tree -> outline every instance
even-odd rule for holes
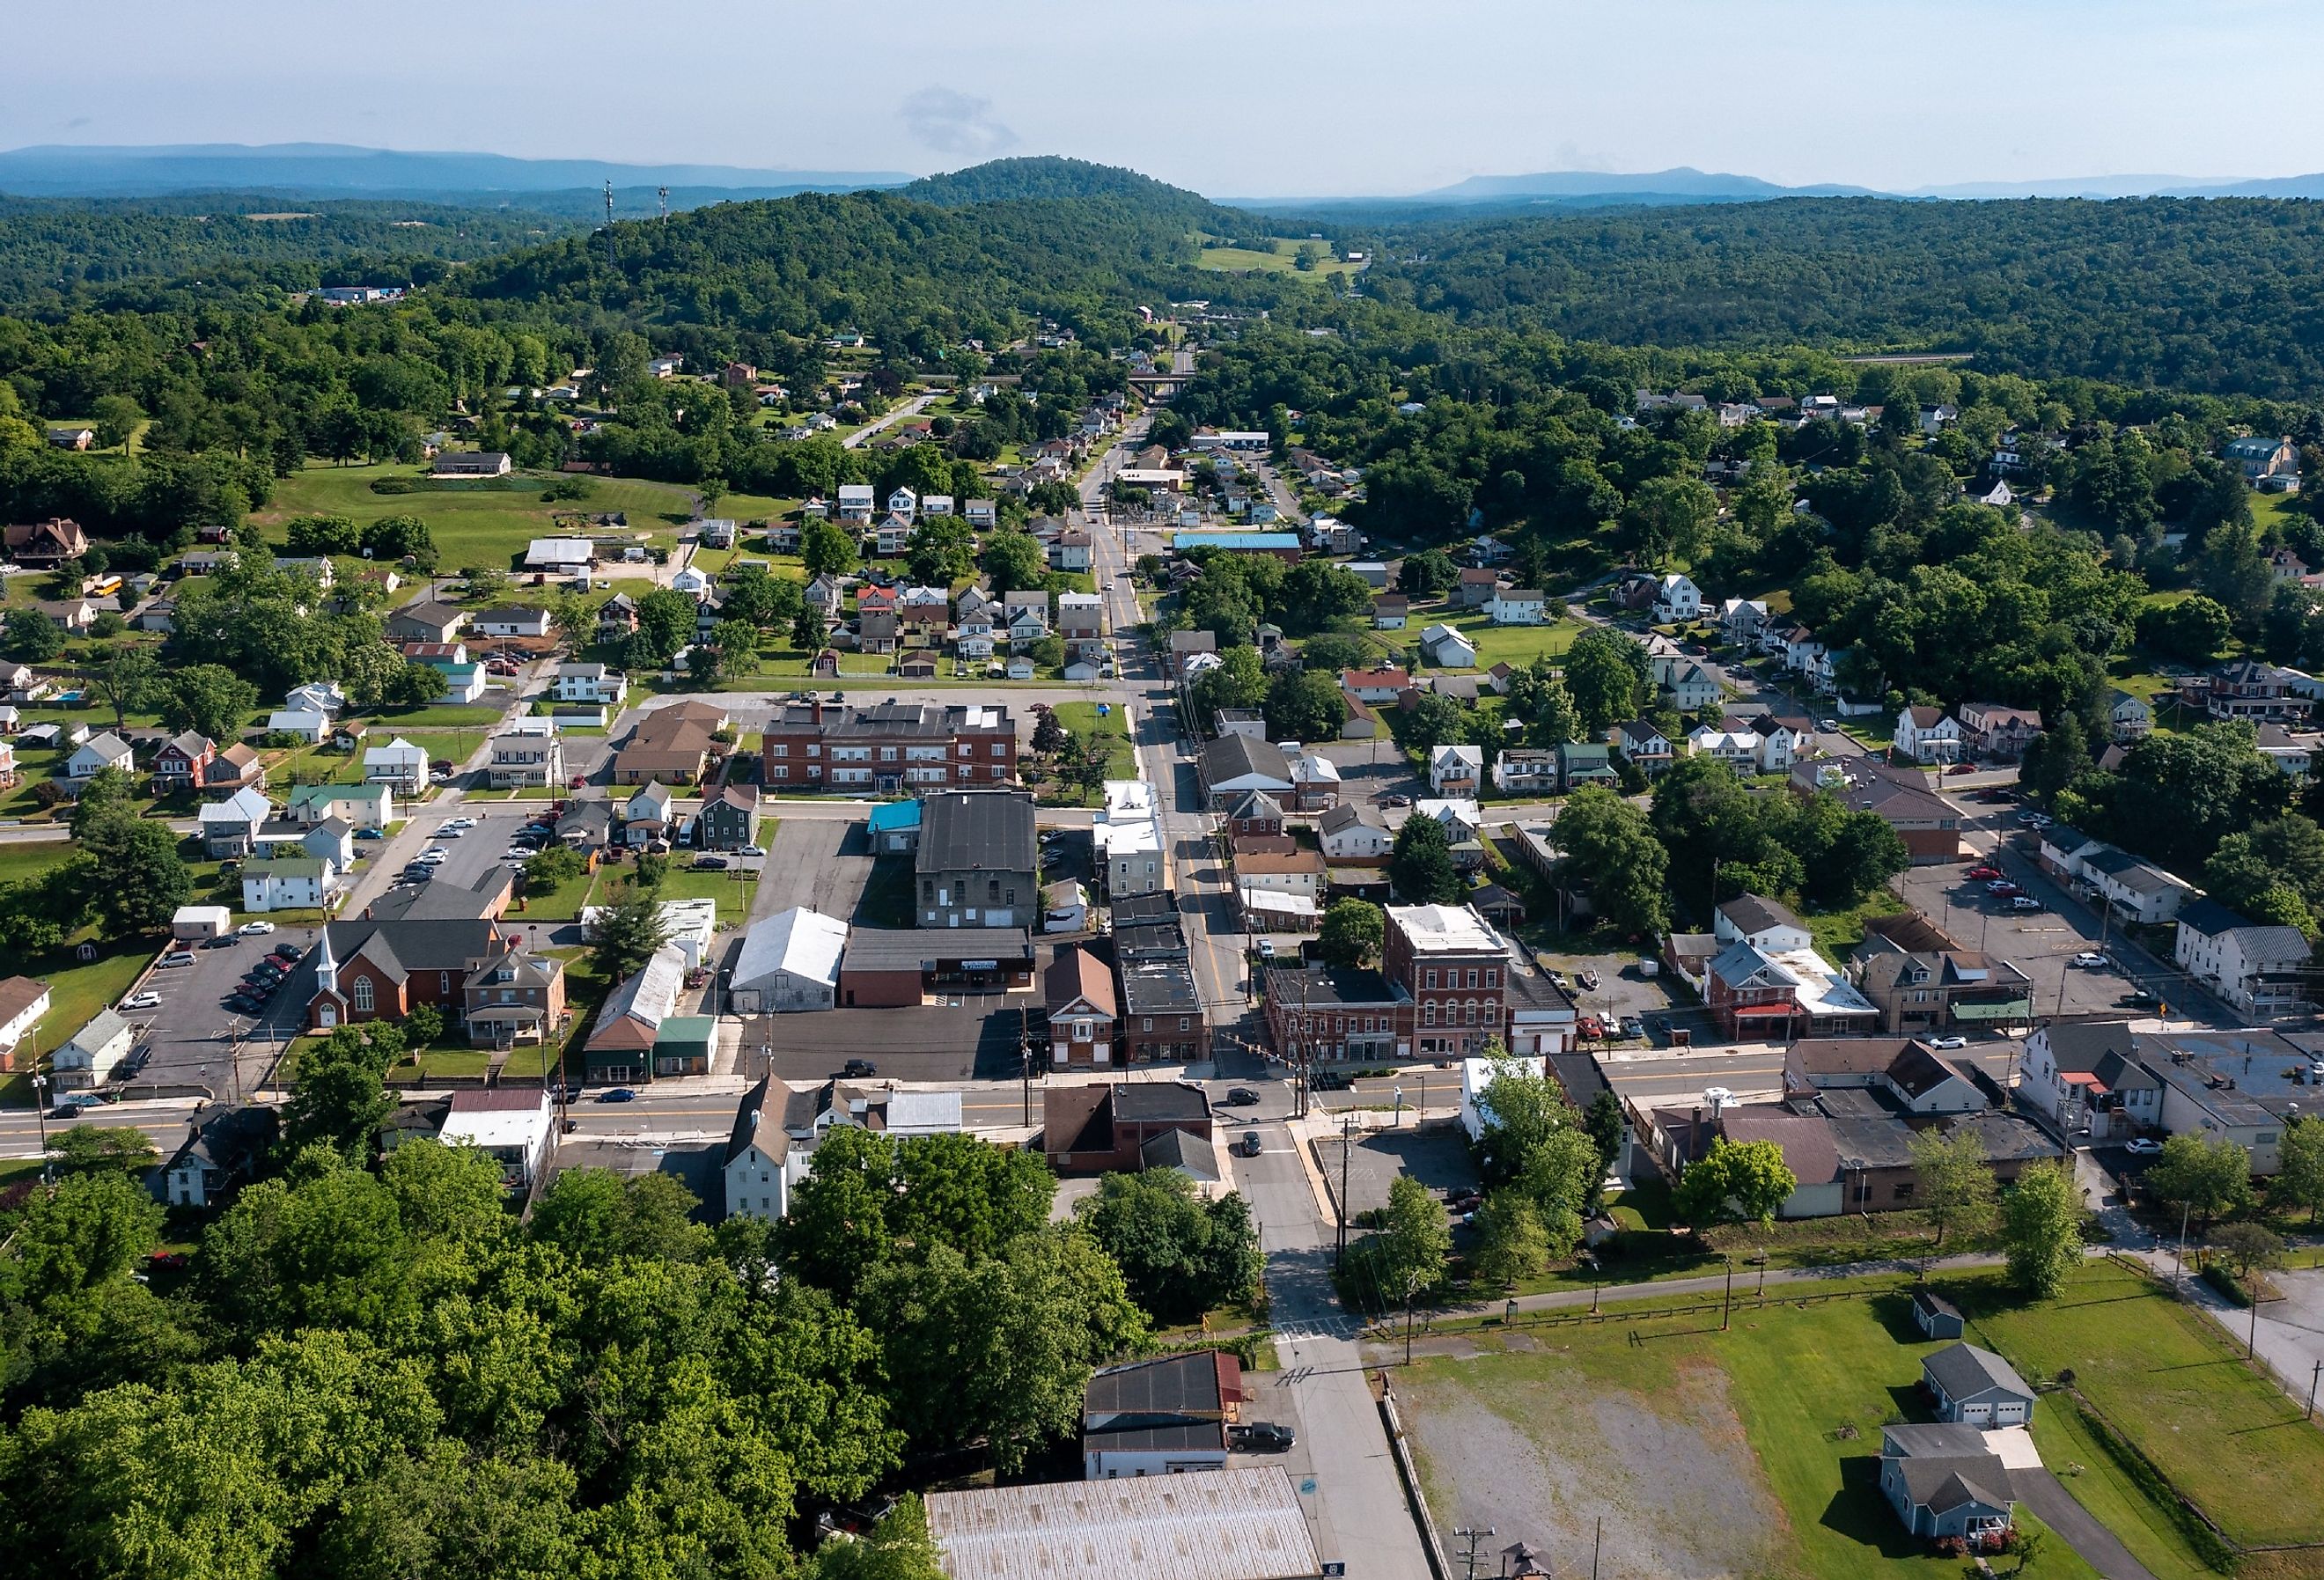
[[[19,608],[9,612],[0,630],[9,657],[26,663],[42,662],[54,658],[64,648],[64,633],[38,608]]]
[[[1643,811],[1603,786],[1585,786],[1572,792],[1554,827],[1554,838],[1589,888],[1595,910],[1616,930],[1633,937],[1660,933],[1666,927],[1668,855]]]
[[[239,739],[244,724],[254,712],[260,697],[256,687],[230,669],[217,664],[202,663],[172,670],[158,686],[158,709],[164,725],[173,731],[192,730],[217,742],[231,743]]]
[[[94,900],[101,931],[109,938],[123,938],[166,926],[178,908],[191,901],[193,880],[180,852],[180,838],[166,825],[135,818],[124,809],[110,815],[75,837],[106,877]]]
[[[270,1179],[245,1188],[231,1209],[204,1235],[196,1261],[196,1284],[211,1306],[250,1336],[308,1326],[376,1330],[412,1311],[417,1297],[410,1277],[414,1252],[393,1192],[383,1181],[320,1149],[299,1158],[304,1178]]]
[[[556,1246],[586,1265],[609,1266],[626,1259],[683,1265],[698,1261],[710,1252],[709,1232],[689,1217],[698,1201],[675,1177],[655,1171],[628,1178],[605,1169],[582,1168],[562,1171],[541,1195],[530,1225],[530,1234],[538,1243]]]
[[[1437,747],[1463,740],[1469,711],[1460,700],[1433,690],[1422,696],[1412,707],[1401,711],[1398,720],[1404,744],[1423,753],[1433,753]]]
[[[17,1295],[35,1310],[71,1299],[125,1276],[152,1248],[161,1230],[162,1212],[140,1183],[121,1172],[96,1171],[67,1177],[51,1191],[38,1191],[28,1198],[15,1224],[12,1247]]]
[[[1987,1162],[1983,1142],[1977,1132],[1964,1128],[1950,1138],[1936,1130],[1914,1132],[1908,1141],[1915,1172],[1917,1205],[1937,1229],[1936,1245],[1941,1249],[1947,1233],[1955,1227],[1970,1234],[1988,1224],[1992,1218],[1997,1197],[1996,1178]]]
[[[1400,1172],[1392,1183],[1382,1227],[1370,1242],[1373,1263],[1389,1296],[1406,1301],[1443,1282],[1452,1245],[1451,1232],[1443,1206],[1419,1179]]]
[[[906,553],[908,568],[914,581],[944,588],[968,576],[976,566],[974,536],[963,519],[950,515],[924,518],[914,527],[908,538]]]
[[[657,587],[637,598],[637,638],[655,662],[665,663],[695,640],[698,626],[698,605],[691,596],[675,587]]]
[[[487,605],[493,604],[507,594],[512,581],[508,570],[496,567],[470,567],[463,571],[467,595],[472,601]]]
[[[996,594],[1041,589],[1045,585],[1048,568],[1047,555],[1039,541],[1025,531],[1004,528],[989,535],[979,563]]]
[[[636,881],[613,886],[606,904],[589,929],[593,968],[603,981],[617,984],[630,978],[668,942],[669,932],[653,886],[646,882],[642,871]]]
[[[1378,906],[1356,898],[1344,898],[1333,901],[1324,914],[1319,928],[1318,950],[1324,960],[1337,966],[1357,967],[1370,965],[1379,957],[1384,940],[1384,914]]]
[[[760,667],[756,628],[744,621],[737,619],[722,619],[713,626],[709,644],[716,655],[718,674],[739,677],[755,673]]]
[[[808,1580],[945,1580],[939,1548],[928,1533],[924,1506],[918,1495],[907,1492],[861,1538],[835,1535],[825,1539],[811,1556]]]
[[[2307,1206],[2313,1224],[2324,1210],[2324,1118],[2305,1114],[2287,1127],[2282,1138],[2279,1172],[2268,1188],[2271,1205],[2288,1206]]]
[[[88,688],[114,712],[116,731],[125,726],[125,713],[138,707],[159,675],[159,665],[149,651],[135,647],[120,647],[106,651],[92,661],[86,672]]]
[[[157,1150],[143,1132],[134,1128],[82,1124],[56,1133],[48,1145],[48,1154],[61,1175],[99,1172],[140,1174],[159,1160]]]
[[[1609,1088],[1600,1088],[1584,1113],[1584,1125],[1598,1150],[1600,1161],[1600,1176],[1618,1160],[1628,1132],[1627,1119],[1620,1101]]]
[[[1731,1222],[1767,1224],[1798,1186],[1797,1178],[1784,1163],[1780,1147],[1773,1141],[1760,1141],[1736,1143],[1720,1135],[1703,1156],[1684,1167],[1674,1195],[1674,1208],[1683,1221],[1697,1226]]]
[[[524,868],[525,888],[528,895],[548,893],[581,876],[586,869],[584,858],[570,847],[560,843],[546,846],[528,860]]]
[[[2070,1274],[2080,1264],[2081,1253],[2081,1202],[2068,1166],[2045,1160],[2025,1167],[2000,1202],[2007,1278],[2012,1286],[2034,1298],[2052,1298],[2061,1290]]]
[[[2206,1243],[2229,1264],[2238,1281],[2244,1285],[2247,1296],[2252,1295],[2249,1280],[2254,1270],[2273,1270],[2284,1265],[2285,1241],[2264,1225],[2247,1221],[2223,1224],[2209,1234]]]
[[[92,404],[91,411],[97,443],[102,448],[120,448],[125,456],[130,442],[144,415],[137,402],[125,394],[113,393],[98,396]]]
[[[1658,476],[1646,478],[1634,492],[1619,520],[1623,542],[1647,565],[1659,567],[1674,557],[1691,558],[1700,550],[1711,524],[1718,519],[1718,497],[1707,485],[1692,477]]]
[[[1636,716],[1646,677],[1644,650],[1621,634],[1593,626],[1579,633],[1565,657],[1563,676],[1582,733],[1591,737]]]
[[[1266,720],[1272,739],[1302,741],[1335,740],[1347,715],[1345,699],[1336,675],[1319,671],[1286,670],[1268,686],[1264,706]]]
[[[1453,586],[1457,578],[1457,569],[1449,555],[1440,549],[1434,549],[1406,556],[1398,569],[1398,589],[1409,597],[1418,599],[1439,595]]]
[[[1476,1217],[1477,1243],[1468,1261],[1474,1281],[1487,1288],[1509,1289],[1546,1270],[1550,1251],[1538,1210],[1521,1192],[1506,1189],[1489,1193]]]
[[[283,1118],[283,1147],[291,1157],[318,1143],[351,1157],[366,1155],[380,1123],[393,1108],[395,1099],[385,1091],[385,1076],[391,1062],[391,1044],[355,1026],[340,1026],[302,1051]]]
[[[445,694],[444,674],[429,664],[414,661],[405,662],[389,673],[381,689],[381,704],[386,707],[406,708],[425,707],[435,702]]]
[[[2206,1232],[2216,1216],[2242,1210],[2251,1206],[2250,1154],[2229,1138],[2190,1132],[2171,1136],[2144,1178],[2146,1187],[2156,1198],[2191,1211]]]
[[[595,605],[583,594],[567,590],[555,595],[549,603],[552,628],[561,642],[569,648],[577,650],[586,645],[595,636],[597,618]]]
[[[1258,651],[1247,645],[1226,649],[1219,664],[1205,669],[1192,683],[1190,692],[1197,718],[1212,719],[1219,709],[1259,707],[1267,696],[1268,683]],[[1324,668],[1311,661],[1311,667]]]
[[[1104,1175],[1097,1194],[1074,1205],[1075,1217],[1120,1267],[1130,1295],[1158,1323],[1189,1323],[1211,1309],[1246,1304],[1258,1296],[1261,1263],[1256,1232],[1243,1197],[1231,1192],[1214,1202],[1205,1202],[1186,1176],[1175,1170],[1148,1170],[1141,1173]]]
[[[1052,707],[1047,705],[1035,705],[1035,725],[1030,742],[1031,751],[1043,755],[1053,755],[1065,750],[1071,743],[1072,736]]]
[[[403,1016],[401,1025],[408,1046],[416,1049],[432,1046],[443,1037],[446,1027],[445,1016],[440,1010],[430,1004],[420,1003],[415,1005]]]
[[[857,561],[856,543],[845,531],[827,519],[816,518],[807,521],[801,533],[801,559],[809,575],[839,574],[852,568]]]
[[[1416,815],[1408,818],[1398,832],[1388,864],[1388,874],[1395,892],[1406,904],[1456,903],[1465,890],[1451,859],[1449,837],[1443,823],[1434,818]]]

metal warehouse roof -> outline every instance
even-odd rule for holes
[[[1050,1483],[928,1494],[926,1501],[929,1530],[939,1546],[941,1565],[952,1580],[1295,1580],[1319,1575],[1321,1566],[1292,1483],[1280,1466],[1269,1466],[1139,1478]]]

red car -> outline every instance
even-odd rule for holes
[[[2003,875],[2000,870],[1989,864],[1981,864],[1971,868],[1966,873],[1967,878],[1973,881],[1989,881],[2001,878]]]

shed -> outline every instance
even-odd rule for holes
[[[1913,1314],[1916,1325],[1928,1337],[1959,1339],[1964,1332],[1964,1318],[1959,1308],[1950,1301],[1928,1289],[1916,1290],[1913,1298]]]
[[[867,818],[867,829],[873,854],[908,854],[917,850],[921,825],[921,803],[917,799],[881,803],[872,808]]]
[[[189,904],[178,908],[172,916],[171,937],[182,940],[198,940],[220,936],[231,929],[233,911],[226,906]]]

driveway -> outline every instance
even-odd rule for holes
[[[2078,1502],[2052,1472],[2045,1468],[2010,1468],[2010,1482],[2017,1498],[2056,1534],[2105,1580],[2153,1580],[2153,1573],[2133,1557],[2118,1539]]]
[[[853,821],[783,817],[770,846],[752,910],[752,919],[778,914],[794,907],[810,907],[827,916],[852,922],[873,865],[864,828]]]

